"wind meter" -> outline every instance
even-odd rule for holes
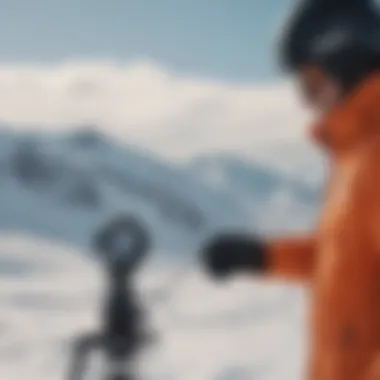
[[[91,351],[100,350],[105,354],[105,364],[106,376],[99,380],[137,380],[137,374],[133,364],[134,359],[147,340],[147,336],[144,321],[144,314],[140,306],[138,297],[135,290],[132,277],[147,256],[151,245],[150,236],[147,230],[137,218],[127,215],[114,218],[108,222],[97,231],[93,240],[93,248],[104,265],[108,283],[107,294],[103,310],[103,327],[101,331],[80,336],[76,341],[73,351],[73,356],[68,380],[84,380],[84,374],[87,369],[87,365]]]
[[[147,231],[140,221],[131,216],[113,218],[109,223],[99,230],[94,239],[94,246],[95,250],[112,275],[129,275],[136,271],[146,256],[150,247],[150,237]]]

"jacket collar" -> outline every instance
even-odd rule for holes
[[[346,154],[360,146],[366,141],[373,139],[376,135],[380,135],[380,72],[377,72],[366,80],[342,103],[327,114],[315,125],[314,132],[314,140],[327,150],[330,155],[337,156]]]

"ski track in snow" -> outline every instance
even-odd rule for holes
[[[235,279],[227,283],[213,284],[200,271],[190,270],[184,280],[170,288],[170,297],[162,304],[154,304],[150,295],[164,286],[172,276],[171,268],[162,269],[151,265],[138,276],[139,291],[147,309],[151,311],[150,322],[152,328],[158,335],[158,341],[141,356],[142,379],[160,380],[302,380],[302,368],[305,358],[305,293],[300,289],[264,283],[248,279]],[[95,329],[98,325],[97,310],[102,294],[102,278],[97,264],[74,250],[34,239],[18,236],[8,236],[0,240],[0,299],[2,312],[0,319],[0,378],[6,380],[64,380],[70,346],[76,334]],[[97,380],[96,375],[87,380]]]

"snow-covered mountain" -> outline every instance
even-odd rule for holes
[[[257,164],[230,156],[217,155],[200,158],[182,165],[165,162],[132,146],[120,145],[90,128],[68,134],[17,134],[8,129],[0,130],[0,229],[6,236],[0,238],[1,301],[4,312],[1,324],[0,377],[6,379],[64,379],[73,337],[78,333],[98,326],[98,309],[102,283],[92,261],[81,252],[87,247],[96,228],[113,215],[125,212],[137,214],[150,228],[157,249],[182,257],[193,250],[206,235],[219,228],[248,228],[265,232],[305,227],[312,223],[319,193],[304,183]],[[260,380],[301,379],[304,347],[305,294],[293,289],[242,281],[221,287],[215,286],[196,268],[179,265],[172,259],[173,266],[147,266],[140,279],[139,289],[143,291],[153,328],[159,335],[158,345],[145,352],[141,359],[145,365],[144,379],[219,380],[242,380],[253,378]],[[61,243],[77,246],[74,250],[63,247]],[[44,239],[29,238],[26,234],[38,235]],[[160,307],[156,307],[157,293]]]
[[[312,224],[316,207],[319,203],[321,191],[318,187],[310,186],[307,181],[302,182],[275,170],[258,163],[248,162],[239,157],[226,154],[199,157],[191,163],[191,170],[213,189],[221,189],[229,194],[233,194],[235,200],[240,207],[249,213],[256,222],[255,228],[264,232],[275,231],[283,231],[291,229],[306,229]]]
[[[178,250],[192,250],[208,233],[221,228],[249,228],[263,231],[307,227],[312,221],[319,194],[306,185],[254,163],[248,163],[234,157],[222,156],[203,157],[182,165],[165,162],[156,157],[133,146],[122,145],[97,132],[96,128],[88,127],[69,134],[15,133],[9,128],[2,128],[0,135],[0,229],[5,230],[18,230],[62,241],[67,243],[87,246],[96,228],[113,215],[124,212],[137,214],[150,229],[157,248],[174,252]]]

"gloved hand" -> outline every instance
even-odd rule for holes
[[[239,271],[245,271],[260,272],[265,270],[267,266],[267,255],[266,244],[261,240],[247,235],[229,234],[220,234],[207,242],[201,251],[201,259],[207,272],[217,278],[222,278]]]

